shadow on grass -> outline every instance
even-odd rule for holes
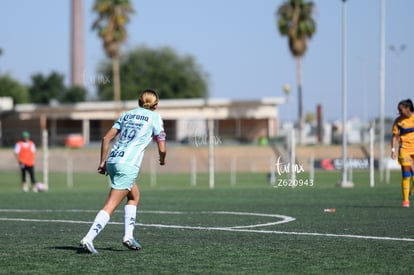
[[[78,254],[92,254],[81,247],[77,246],[56,246],[51,248],[54,248],[52,249],[61,250],[73,251],[76,252]],[[99,248],[98,251],[110,251],[117,252],[128,251],[130,250],[124,249],[120,249],[111,247],[108,247],[104,248]]]

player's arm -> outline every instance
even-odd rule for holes
[[[159,160],[159,164],[161,165],[165,165],[166,151],[166,146],[165,141],[160,141],[156,144],[158,144]]]
[[[391,140],[391,158],[394,159],[396,158],[397,154],[396,149],[396,145],[399,138],[399,135],[393,133]]]
[[[166,146],[166,136],[164,131],[162,131],[159,135],[155,136],[155,139],[157,143],[159,156],[159,164],[161,165],[165,165],[165,160],[167,151]]]
[[[98,168],[98,172],[101,174],[106,174],[106,162],[109,152],[110,146],[110,142],[116,137],[119,132],[117,128],[111,128],[104,136],[101,141],[101,147],[100,162]]]
[[[20,167],[22,165],[19,158],[20,148],[20,146],[18,144],[17,142],[14,149],[14,155]]]
[[[398,142],[400,137],[399,134],[399,130],[397,124],[399,117],[397,117],[394,121],[392,128],[391,146],[391,158],[394,159],[396,158],[397,154],[396,150],[397,140]]]

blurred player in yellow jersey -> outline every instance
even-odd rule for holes
[[[395,119],[392,130],[391,149],[391,158],[394,159],[397,157],[396,146],[398,141],[399,144],[398,149],[398,161],[401,166],[402,176],[402,191],[403,199],[402,206],[408,208],[410,205],[409,197],[410,189],[410,177],[412,176],[412,172],[411,166],[414,159],[414,106],[410,98],[399,102],[398,107],[399,116]]]

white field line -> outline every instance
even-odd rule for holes
[[[414,238],[405,238],[363,235],[341,234],[306,232],[296,232],[272,230],[247,229],[246,227],[253,227],[266,226],[289,222],[296,219],[288,216],[274,214],[270,214],[239,212],[217,211],[188,212],[174,211],[137,211],[143,213],[166,214],[216,214],[239,215],[273,217],[282,218],[282,220],[276,222],[243,226],[227,227],[210,227],[194,226],[176,225],[154,224],[147,224],[137,223],[137,226],[163,228],[197,230],[218,231],[241,232],[249,233],[272,234],[308,236],[325,237],[348,238],[391,241],[403,241],[414,242]],[[55,223],[87,224],[91,224],[91,221],[65,220],[43,219],[8,218],[4,218],[0,217],[0,221],[38,222]],[[21,213],[42,212],[98,212],[94,210],[34,210],[12,209],[0,209],[0,212],[17,212]],[[109,222],[109,224],[119,225],[123,225],[123,222]]]
[[[206,211],[194,212],[172,211],[138,211],[138,213],[166,214],[183,215],[190,215],[194,214],[198,215],[202,214],[207,215],[232,215],[255,216],[275,218],[279,219],[277,221],[266,223],[260,224],[246,225],[240,226],[222,227],[225,228],[229,228],[233,229],[242,228],[250,228],[268,226],[280,224],[290,222],[295,220],[295,218],[283,215],[275,214],[254,213],[244,212],[217,211]],[[42,212],[46,213],[61,212],[69,212],[74,213],[78,212],[82,213],[87,212],[98,212],[95,210],[79,210],[75,209],[69,210],[56,210],[48,209],[44,210],[26,209],[0,209],[0,214],[1,212],[24,213],[37,213]],[[139,224],[142,226],[144,224]]]

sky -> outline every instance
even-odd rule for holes
[[[288,48],[287,39],[279,35],[276,25],[275,12],[284,0],[131,0],[135,11],[128,25],[129,37],[123,47],[124,52],[143,45],[153,48],[168,46],[176,50],[179,55],[191,55],[207,74],[210,98],[249,100],[270,97],[286,97],[282,87],[287,83],[292,87],[287,103],[279,107],[279,114],[282,121],[297,120],[298,107],[297,98],[296,63]],[[381,0],[349,0],[345,2],[338,0],[314,0],[316,7],[314,15],[317,25],[317,32],[308,43],[308,49],[302,61],[302,83],[304,113],[315,113],[318,104],[322,105],[322,116],[325,121],[342,120],[343,80],[346,84],[347,118],[359,118],[365,122],[380,116],[380,66]],[[6,74],[29,86],[32,74],[40,73],[47,75],[54,71],[63,74],[68,86],[70,78],[70,0],[2,0],[0,11],[0,47],[4,51],[0,58],[0,74]],[[384,0],[385,49],[384,53],[385,117],[396,117],[398,101],[414,96],[409,81],[413,71],[414,51],[414,33],[410,17],[414,4],[412,0]],[[106,59],[100,39],[90,28],[97,15],[92,12],[93,0],[84,0],[85,72],[86,79],[92,79],[96,74],[98,64]],[[346,48],[346,79],[343,78],[342,67],[343,42],[342,37],[342,16],[345,10]],[[87,83],[87,88],[93,97],[94,89],[92,83]],[[145,87],[136,87],[138,92]]]

